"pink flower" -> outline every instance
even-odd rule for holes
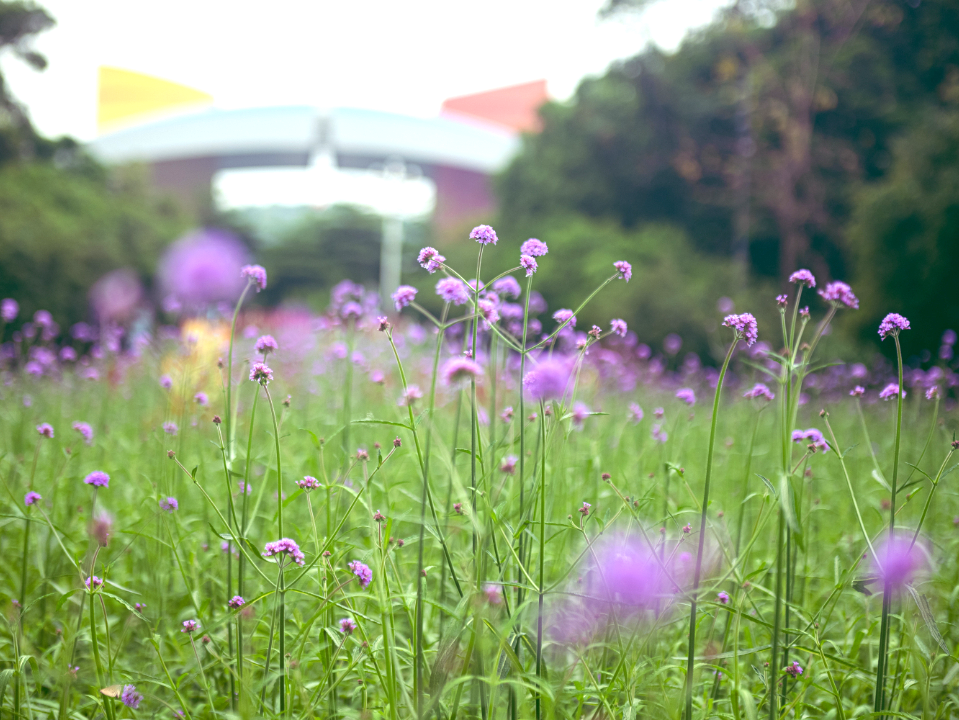
[[[723,325],[734,329],[738,337],[744,340],[748,346],[752,346],[756,341],[758,337],[757,323],[755,317],[749,313],[728,315],[724,318]]]
[[[611,331],[615,334],[621,337],[625,337],[628,329],[627,324],[624,320],[620,319],[614,319],[610,321]]]
[[[256,286],[257,293],[266,288],[267,284],[267,274],[265,269],[259,265],[247,265],[241,268],[241,277],[245,277],[251,283]]]
[[[531,255],[521,255],[520,260],[520,266],[526,271],[526,277],[530,277],[537,271],[538,267],[537,261]]]
[[[825,288],[819,291],[820,296],[825,300],[837,307],[843,307],[851,309],[858,309],[859,305],[858,299],[853,293],[849,285],[840,281],[835,281],[828,283]]]
[[[427,246],[420,251],[417,258],[418,263],[431,274],[440,268],[446,259],[434,248]]]
[[[491,244],[495,245],[498,239],[494,230],[491,226],[485,225],[480,225],[471,230],[469,237],[475,240],[482,245]]]
[[[630,263],[623,261],[617,261],[613,265],[619,273],[621,279],[623,279],[627,282],[632,278],[632,269]]]
[[[537,257],[543,256],[547,254],[548,250],[547,244],[535,238],[530,238],[521,245],[520,251],[522,255]]]
[[[792,273],[788,279],[790,283],[804,284],[811,288],[816,288],[816,282],[815,278],[811,272],[805,269],[801,269]]]
[[[897,313],[888,313],[879,326],[878,332],[882,340],[885,340],[887,336],[898,336],[900,331],[910,329],[910,325],[909,320]]]

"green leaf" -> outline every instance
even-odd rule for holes
[[[871,477],[884,488],[891,493],[891,487],[882,475],[878,469],[873,469],[871,473]]]
[[[921,595],[912,585],[908,584],[905,586],[916,603],[918,607],[923,620],[933,639],[944,653],[951,656],[951,654],[939,630],[936,622],[925,596]]]
[[[773,485],[767,478],[760,474],[756,473],[757,477],[759,477],[764,483],[770,492],[774,497],[777,497],[777,492]]]
[[[389,421],[372,419],[360,419],[351,421],[354,424],[374,424],[394,426],[403,428],[407,430],[411,429],[408,424],[393,421]]]

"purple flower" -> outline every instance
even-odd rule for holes
[[[627,323],[621,319],[612,319],[610,323],[612,333],[621,337],[625,337],[627,333],[628,329]]]
[[[695,394],[692,388],[681,388],[675,393],[675,397],[681,400],[691,406],[695,404],[696,400]]]
[[[198,626],[198,622],[195,620],[190,619],[190,620],[183,621],[182,626],[181,632],[184,633],[191,634],[197,630]]]
[[[243,290],[242,267],[247,257],[246,250],[240,241],[230,233],[219,230],[201,230],[183,237],[168,248],[160,262],[158,273],[161,292],[164,297],[174,300],[177,306],[181,303],[197,307],[220,301],[234,301]]]
[[[849,393],[849,395],[855,397],[859,397],[863,395],[865,391],[865,388],[857,384]]]
[[[134,710],[138,709],[139,706],[143,699],[143,695],[137,691],[135,685],[129,684],[124,686],[120,698],[122,703],[126,706]]]
[[[194,397],[194,402],[202,407],[206,407],[209,402],[207,393],[201,391],[196,393]]]
[[[879,394],[879,398],[883,400],[887,400],[898,395],[899,391],[898,383],[889,383]],[[901,395],[904,399],[907,394],[904,390]]]
[[[757,323],[755,317],[750,313],[737,314],[727,315],[723,321],[723,325],[734,329],[737,335],[745,341],[747,346],[752,346],[756,341],[758,336]]]
[[[571,416],[573,427],[577,429],[581,429],[586,418],[590,416],[591,411],[584,403],[578,402],[574,405]]]
[[[458,306],[466,304],[470,299],[470,294],[465,284],[457,278],[452,278],[448,277],[440,280],[436,286],[436,293],[446,302]]]
[[[488,602],[492,605],[499,605],[503,603],[503,594],[501,585],[493,583],[486,583],[483,588],[483,592]]]
[[[419,253],[417,259],[418,263],[431,274],[440,268],[446,259],[435,248],[429,247],[424,247]]]
[[[495,281],[492,285],[493,291],[504,297],[508,297],[515,299],[519,297],[521,293],[521,287],[514,277],[507,275]]]
[[[659,423],[653,425],[651,435],[653,439],[660,443],[666,443],[668,439],[668,435]]]
[[[927,400],[932,400],[940,396],[939,389],[937,385],[933,385],[927,389],[925,396]]]
[[[354,574],[359,579],[361,587],[366,588],[368,587],[372,580],[372,571],[368,566],[357,560],[349,562],[348,567]]]
[[[656,407],[653,412],[655,418],[660,419],[664,418],[665,414],[665,410],[661,407]]]
[[[898,336],[900,331],[910,329],[910,325],[909,320],[897,313],[888,313],[881,323],[878,332],[882,340],[885,340],[887,336]]]
[[[48,423],[42,423],[38,425],[37,424],[36,429],[40,436],[50,439],[54,439],[54,430],[52,426]]]
[[[925,564],[925,553],[923,548],[919,543],[913,544],[911,537],[895,535],[891,538],[887,537],[876,551],[876,556],[879,562],[878,567],[873,559],[873,570],[884,582],[888,582],[893,588],[899,588],[911,582],[917,572],[923,569]]]
[[[480,225],[471,230],[469,237],[475,240],[482,245],[491,244],[495,245],[498,239],[496,234],[492,227],[485,225]]]
[[[166,390],[170,390],[173,384],[172,380],[169,375],[163,374],[159,379],[159,383],[162,388]]]
[[[536,400],[546,400],[560,398],[565,394],[570,374],[570,370],[567,363],[558,359],[546,359],[540,363],[523,378],[523,385],[530,397]]]
[[[577,320],[572,310],[566,309],[559,309],[553,315],[553,319],[568,328],[575,328]]]
[[[165,433],[175,436],[178,434],[178,427],[176,423],[171,421],[163,422],[162,428]]]
[[[398,401],[398,405],[403,406],[410,406],[423,397],[422,392],[418,385],[410,384],[404,391]]]
[[[296,481],[297,486],[308,493],[314,489],[318,489],[320,485],[319,481],[314,477],[310,476],[303,476],[305,477],[301,480]]]
[[[16,319],[19,312],[19,306],[16,300],[9,298],[7,298],[0,301],[0,318],[5,322],[11,322]]]
[[[535,238],[530,238],[522,244],[520,250],[521,254],[536,257],[543,256],[548,253],[548,248],[545,243]]]
[[[82,435],[87,445],[91,445],[93,440],[94,433],[92,428],[88,423],[82,422],[74,422],[72,426],[73,429]]]
[[[729,595],[725,591],[721,591],[717,594],[717,598],[720,603],[724,604],[724,605],[729,603]]]
[[[59,353],[59,357],[62,362],[75,362],[78,356],[76,350],[71,346],[64,346]]]
[[[784,308],[788,303],[788,298],[786,294],[781,294],[776,296],[776,302],[779,307]]]
[[[26,506],[30,506],[42,500],[42,496],[38,493],[34,491],[30,491],[26,493],[24,498],[24,502]]]
[[[273,378],[273,372],[264,362],[257,362],[252,365],[249,377],[250,381],[258,382],[262,385],[267,385]]]
[[[623,261],[617,261],[613,265],[619,273],[621,279],[623,279],[627,282],[632,278],[632,269],[630,263]]]
[[[92,575],[85,580],[85,584],[88,589],[93,589],[101,587],[103,583],[103,581],[99,576]]]
[[[498,322],[500,318],[496,303],[490,299],[482,299],[478,301],[478,308],[484,319],[488,325],[492,325]]]
[[[537,271],[538,267],[537,261],[532,256],[526,255],[521,255],[520,260],[520,266],[526,271],[526,277],[530,277]]]
[[[948,329],[943,333],[941,342],[944,345],[952,346],[956,344],[957,340],[957,334],[954,330]]]
[[[178,509],[178,501],[172,496],[159,500],[159,507],[167,512],[172,513]]]
[[[514,411],[512,406],[508,406],[501,412],[500,416],[503,422],[506,423],[510,423],[513,417]]]
[[[669,333],[664,339],[663,343],[664,351],[668,354],[672,356],[676,355],[682,347],[683,342],[681,337],[675,333]]]
[[[849,285],[840,281],[835,281],[828,283],[825,288],[819,291],[820,296],[825,300],[837,307],[842,306],[851,309],[858,309],[859,305],[859,301],[853,293]]]
[[[761,398],[771,402],[775,397],[775,395],[764,383],[756,383],[752,388],[744,393],[743,397],[752,399]]]
[[[400,285],[391,296],[396,310],[399,311],[404,307],[409,306],[415,299],[417,292],[416,288],[406,285]]]
[[[357,629],[357,625],[353,619],[349,618],[342,618],[339,623],[340,628],[340,632],[346,635],[350,635]]]
[[[276,541],[266,543],[263,556],[268,558],[277,557],[281,565],[284,557],[292,559],[296,564],[303,566],[305,557],[297,543],[291,539],[287,538],[283,538]]]
[[[584,581],[584,594],[590,598],[590,604],[596,612],[605,614],[616,610],[618,615],[627,617],[645,610],[654,610],[665,596],[670,594],[670,585],[648,544],[636,538],[618,537],[599,543],[595,553],[593,565],[588,569]]]
[[[244,598],[238,595],[231,598],[228,602],[228,608],[235,610],[241,608],[245,603]]]
[[[241,268],[241,276],[246,278],[255,285],[258,293],[267,287],[267,274],[265,269],[259,265],[246,265]]]
[[[788,279],[790,283],[804,284],[811,288],[816,288],[816,280],[812,273],[806,269],[801,269],[792,273]]]
[[[482,367],[474,361],[468,358],[458,357],[450,360],[446,362],[441,370],[441,375],[445,384],[449,386],[454,386],[471,380],[475,380],[481,377],[483,373]]]
[[[790,665],[785,668],[785,672],[791,676],[792,678],[796,678],[804,672],[803,668],[795,661]]]
[[[90,473],[85,477],[83,481],[85,484],[92,485],[96,487],[109,487],[110,476],[105,472],[97,470]]]
[[[628,419],[637,425],[643,419],[644,415],[642,408],[636,403],[630,403],[628,407]]]
[[[516,466],[518,459],[515,455],[507,455],[503,460],[500,467],[500,471],[511,475],[515,474]]]
[[[97,540],[98,544],[103,547],[107,547],[112,533],[113,521],[110,515],[105,512],[100,512],[93,520],[90,525],[89,530],[90,536]]]
[[[278,349],[278,343],[272,335],[263,335],[258,338],[255,343],[254,350],[265,357],[271,352],[275,353]]]

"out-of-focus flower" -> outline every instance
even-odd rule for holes
[[[681,348],[683,343],[682,339],[677,333],[670,333],[664,338],[663,345],[664,350],[668,355],[673,356],[677,354]]]
[[[511,475],[515,474],[516,466],[518,459],[515,455],[509,455],[504,457],[500,467],[500,471]]]
[[[446,302],[457,306],[466,304],[470,299],[469,291],[463,282],[456,278],[448,278],[450,277],[439,280],[436,286],[436,293]]]
[[[163,422],[162,428],[164,432],[170,435],[176,436],[178,433],[178,427],[176,423],[171,421]]]
[[[796,678],[804,672],[804,670],[795,660],[791,665],[785,668],[785,672],[791,676],[792,678]]]
[[[858,299],[853,293],[849,285],[840,281],[834,281],[824,286],[826,287],[818,292],[823,299],[837,307],[843,307],[851,309],[858,309],[859,305]]]
[[[548,247],[545,243],[535,238],[530,238],[521,245],[520,251],[522,255],[527,255],[535,257],[543,256],[548,253]]]
[[[493,282],[492,287],[493,291],[504,297],[508,297],[515,299],[519,297],[521,293],[521,288],[517,280],[509,274]]]
[[[275,338],[271,335],[261,335],[256,341],[254,347],[255,352],[264,356],[264,359],[269,353],[278,351],[278,344]]]
[[[89,526],[89,535],[98,542],[101,547],[107,547],[111,536],[112,536],[113,520],[111,516],[103,510],[98,515],[94,517]]]
[[[19,306],[16,300],[9,298],[5,298],[0,303],[0,318],[5,322],[11,322],[16,319],[19,313]]]
[[[724,591],[720,591],[717,595],[717,598],[721,604],[728,604],[730,599],[728,594]]]
[[[161,260],[158,273],[160,285],[164,296],[172,296],[182,303],[196,308],[222,301],[235,301],[244,287],[244,281],[241,270],[246,259],[246,251],[242,243],[231,234],[221,230],[208,229],[191,233],[171,245]]]
[[[548,358],[540,363],[523,378],[523,385],[529,396],[536,400],[545,400],[561,398],[565,393],[570,375],[570,369],[568,363],[556,358]]]
[[[659,423],[653,425],[651,432],[651,435],[653,439],[660,443],[666,443],[668,439],[668,435]]]
[[[578,402],[574,404],[571,416],[573,427],[577,429],[581,429],[585,420],[591,413],[590,409],[582,402]]]
[[[816,288],[816,280],[812,273],[806,269],[801,269],[792,273],[788,279],[790,283],[803,284],[811,288]]]
[[[357,629],[357,625],[353,619],[349,618],[344,618],[339,621],[340,632],[346,635],[350,635]]]
[[[445,384],[449,386],[455,386],[473,380],[477,380],[481,378],[483,373],[482,367],[474,361],[467,358],[459,357],[448,360],[441,369],[441,376]]]
[[[108,487],[109,485],[110,476],[105,472],[97,470],[90,473],[84,478],[83,483],[97,487]]]
[[[241,276],[254,284],[256,288],[257,293],[266,288],[267,284],[267,274],[264,268],[259,265],[247,265],[241,268]]]
[[[635,424],[637,424],[642,421],[644,414],[643,409],[636,403],[630,403],[628,407],[628,419]]]
[[[940,396],[939,389],[937,385],[933,385],[927,389],[925,396],[927,400],[932,400]]]
[[[54,439],[54,430],[52,426],[48,423],[42,423],[36,426],[36,430],[40,436],[50,439]]]
[[[206,407],[209,402],[208,397],[206,393],[201,391],[196,393],[194,397],[194,402],[198,405],[202,407]]]
[[[487,225],[480,225],[471,230],[469,237],[475,240],[482,245],[491,244],[495,245],[498,239],[496,234],[492,227]]]
[[[228,602],[228,607],[234,610],[238,609],[245,605],[245,601],[243,597],[236,595],[231,598]]]
[[[101,587],[103,583],[103,581],[99,576],[92,575],[85,580],[85,584],[88,589],[93,589]]]
[[[404,391],[398,401],[398,405],[403,406],[409,406],[414,404],[415,402],[423,397],[422,392],[418,386],[414,384],[410,384]]]
[[[788,298],[786,294],[781,294],[776,296],[776,303],[780,308],[784,308],[788,303]]]
[[[527,255],[521,255],[520,260],[520,265],[525,271],[527,277],[531,277],[538,269],[538,264],[534,257]]]
[[[879,394],[879,399],[886,400],[895,397],[899,394],[899,387],[898,383],[889,383]],[[907,394],[904,389],[902,392],[902,397],[905,398]]]
[[[751,389],[746,391],[742,396],[746,398],[753,399],[761,398],[771,402],[775,398],[775,394],[763,383],[756,383]]]
[[[80,433],[87,445],[92,445],[94,434],[92,427],[87,423],[78,421],[73,423],[72,428],[76,431]]]
[[[250,381],[257,382],[262,385],[266,385],[273,380],[273,372],[265,363],[257,362],[252,365],[249,377]]]
[[[862,396],[865,392],[865,388],[857,384],[849,393],[849,395],[854,397],[858,397]]]
[[[565,328],[575,328],[577,320],[572,310],[566,309],[559,309],[553,315],[553,319],[562,325],[565,324]]]
[[[190,619],[190,620],[183,621],[182,626],[181,632],[184,633],[191,634],[198,629],[198,622],[195,620]]]
[[[624,320],[620,319],[614,319],[610,321],[611,331],[616,335],[622,337],[626,337],[628,329],[627,324]]]
[[[501,585],[493,583],[486,583],[483,588],[483,592],[488,602],[492,605],[499,605],[503,603],[503,594]]]
[[[135,686],[131,684],[126,684],[123,689],[120,698],[123,704],[133,710],[137,710],[143,699],[143,695],[137,691]]]
[[[178,509],[178,503],[177,499],[171,496],[164,498],[159,501],[159,507],[167,512],[172,513]]]
[[[25,494],[24,500],[25,506],[30,506],[42,500],[42,496],[38,493],[34,491],[30,491]]]
[[[109,273],[98,280],[90,290],[90,300],[97,317],[101,323],[125,323],[133,319],[143,299],[143,289],[138,274],[131,269],[123,268]]]
[[[681,400],[690,406],[694,405],[696,401],[696,397],[693,388],[682,388],[676,391],[675,396],[676,398]]]
[[[417,289],[411,286],[401,284],[391,296],[396,310],[399,311],[403,308],[409,306],[415,299],[417,293]]]
[[[301,480],[296,481],[297,486],[309,493],[311,491],[320,487],[320,483],[315,477],[309,476],[303,476],[305,477]]]

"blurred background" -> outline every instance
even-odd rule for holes
[[[806,266],[821,280],[847,280],[862,300],[860,312],[840,314],[835,330],[841,347],[878,351],[875,328],[883,314],[895,310],[912,319],[913,363],[935,359],[944,330],[959,327],[959,0],[605,0],[456,3],[329,3],[289,0],[268,7],[250,2],[51,0],[41,3],[0,0],[0,296],[18,299],[24,319],[45,308],[61,323],[162,323],[236,299],[239,266],[250,261],[265,265],[271,282],[257,303],[324,309],[333,285],[346,277],[386,296],[401,282],[418,286],[428,306],[435,280],[414,263],[418,248],[434,244],[458,267],[471,268],[477,247],[466,236],[481,221],[497,228],[501,244],[484,258],[484,272],[498,272],[515,264],[521,241],[537,236],[551,247],[535,283],[551,307],[575,307],[621,258],[633,263],[634,281],[600,297],[580,318],[587,324],[622,316],[641,341],[660,349],[667,335],[682,337],[684,350],[706,353],[722,312],[752,310],[771,344],[779,323],[773,299],[791,271]]]

